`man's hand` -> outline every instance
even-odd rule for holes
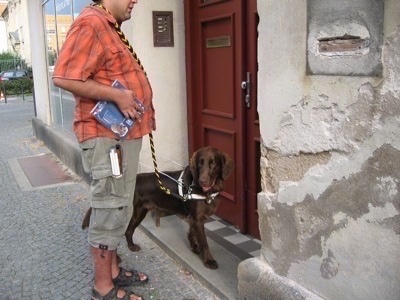
[[[127,90],[118,90],[122,92],[121,97],[116,100],[115,103],[116,103],[118,107],[126,118],[135,119],[139,122],[141,121],[141,117],[143,112],[141,107],[135,100],[135,95],[133,91]]]

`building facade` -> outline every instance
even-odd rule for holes
[[[2,15],[5,10],[7,7],[7,1],[3,0],[1,1],[0,2],[0,53],[7,52],[8,48],[7,30],[6,25],[6,21],[5,21],[3,16]]]
[[[7,5],[2,14],[2,16],[6,23],[7,40],[7,51],[18,55],[21,59],[25,61],[27,65],[31,65],[31,50],[30,41],[31,35],[30,28],[27,21],[28,19],[27,1],[15,0],[8,0]]]
[[[133,19],[124,24],[123,30],[144,64],[153,87],[158,126],[154,135],[156,151],[161,169],[179,169],[188,162],[189,153],[200,146],[212,144],[222,148],[235,159],[235,175],[228,184],[222,207],[234,207],[217,213],[247,234],[256,225],[262,244],[261,256],[241,262],[238,272],[239,299],[398,299],[400,295],[400,265],[397,255],[400,244],[400,164],[400,125],[400,3],[396,0],[295,0],[172,0],[168,1],[146,0],[135,6]],[[73,101],[71,96],[51,85],[52,66],[65,36],[65,28],[89,1],[67,0],[19,0],[26,8],[28,24],[16,26],[38,33],[29,41],[34,75],[37,118],[33,122],[35,134],[72,169],[83,176],[71,127]],[[141,171],[152,171],[150,148],[145,144],[141,158]]]

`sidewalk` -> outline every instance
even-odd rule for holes
[[[86,241],[86,232],[80,228],[82,217],[89,205],[88,186],[81,179],[70,173],[55,158],[45,146],[33,136],[31,122],[34,112],[32,97],[18,98],[9,97],[7,103],[0,102],[0,216],[0,242],[2,246],[0,260],[0,299],[89,299],[93,274],[88,245]],[[152,239],[150,231],[140,229],[135,232],[135,240],[143,247],[141,252],[129,252],[124,241],[118,250],[127,268],[134,268],[146,272],[150,277],[150,283],[132,289],[136,292],[146,299],[221,299],[198,276],[191,273],[189,265],[179,264]],[[46,170],[47,166],[59,166],[61,171],[51,177]],[[39,157],[42,161],[39,168],[32,168]],[[26,173],[32,172],[29,179]],[[236,279],[236,273],[231,275]]]

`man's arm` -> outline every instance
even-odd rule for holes
[[[133,119],[141,117],[137,110],[141,110],[134,100],[135,96],[133,91],[120,89],[105,85],[97,82],[91,79],[88,79],[85,81],[66,79],[57,77],[54,77],[53,80],[54,85],[70,92],[75,95],[78,95],[82,97],[97,100],[106,100],[114,102],[119,108],[125,117]]]

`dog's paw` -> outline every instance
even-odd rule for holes
[[[204,264],[207,268],[212,269],[218,269],[218,265],[217,261],[213,260],[206,260],[208,261],[204,262]]]
[[[128,247],[131,251],[136,252],[141,250],[141,247],[140,246],[136,244],[131,244],[133,245],[128,245]]]
[[[191,248],[192,252],[196,254],[200,254],[200,251],[198,246],[196,245],[197,246],[192,246]]]

